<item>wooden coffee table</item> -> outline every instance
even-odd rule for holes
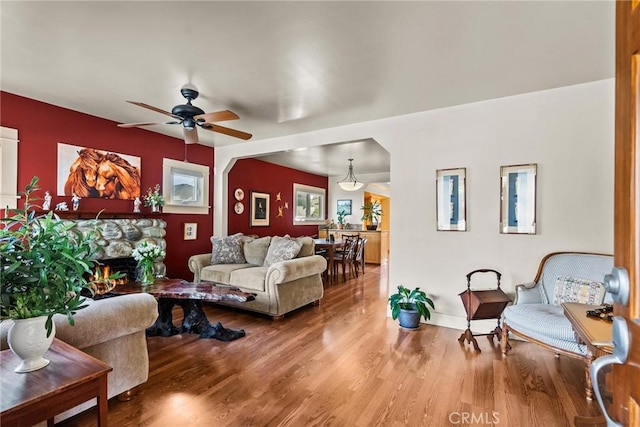
[[[45,356],[51,363],[45,367],[28,373],[17,373],[13,371],[21,360],[10,350],[0,351],[0,419],[3,427],[18,426],[29,426],[47,420],[48,426],[54,426],[54,416],[93,398],[97,398],[98,426],[107,427],[108,402],[107,397],[107,374],[113,369],[103,362],[55,338]]]
[[[255,300],[255,295],[230,287],[210,282],[192,283],[182,279],[156,279],[152,285],[143,286],[138,283],[132,283],[116,286],[110,293],[117,294],[147,293],[157,298],[159,315],[154,324],[146,332],[147,336],[170,336],[185,332],[190,333],[198,333],[200,338],[213,338],[223,341],[230,341],[246,336],[244,329],[234,330],[224,328],[219,321],[214,325],[210,323],[202,307],[202,301],[215,302],[223,300],[231,300],[241,302]],[[179,305],[183,310],[184,315],[180,328],[173,325],[172,310],[175,305]]]

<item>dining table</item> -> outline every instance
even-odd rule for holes
[[[328,282],[333,282],[337,280],[337,275],[333,275],[334,269],[334,257],[336,250],[343,248],[345,243],[343,239],[336,239],[332,240],[323,238],[315,238],[314,242],[316,250],[326,250],[327,256],[327,274]]]

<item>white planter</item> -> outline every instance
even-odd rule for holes
[[[48,365],[50,361],[42,357],[52,343],[55,335],[55,324],[52,325],[52,332],[49,337],[46,336],[47,332],[45,326],[47,316],[39,316],[39,317],[24,319],[17,319],[13,320],[14,324],[10,327],[7,337],[8,343],[11,349],[18,357],[22,359],[22,363],[15,369],[15,372],[28,372],[40,369]]]

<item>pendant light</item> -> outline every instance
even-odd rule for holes
[[[353,168],[352,163],[353,159],[349,159],[349,170],[347,176],[342,180],[337,182],[340,188],[346,191],[354,191],[358,190],[364,186],[364,183],[358,181],[353,172]]]

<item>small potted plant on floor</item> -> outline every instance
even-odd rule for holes
[[[52,210],[41,216],[34,215],[32,200],[39,200],[31,194],[38,189],[38,177],[34,177],[26,187],[24,208],[9,210],[0,223],[0,289],[0,320],[10,319],[14,322],[8,333],[10,348],[24,361],[15,371],[26,372],[42,368],[49,363],[42,356],[52,342],[55,332],[55,325],[52,320],[54,314],[64,314],[72,326],[75,312],[85,307],[85,298],[81,297],[81,291],[85,289],[92,293],[97,283],[88,279],[96,262],[91,259],[96,250],[95,236],[79,236],[70,231],[73,223],[62,221]],[[37,347],[44,348],[39,356],[30,352]],[[28,338],[36,341],[24,343],[25,349],[17,342]],[[116,276],[98,280],[102,283]]]
[[[430,312],[427,305],[434,309],[434,302],[418,287],[412,290],[410,290],[402,285],[399,285],[396,293],[392,294],[388,299],[390,306],[393,320],[398,319],[401,327],[414,330],[419,328],[420,320],[422,316],[426,320],[430,320]]]

